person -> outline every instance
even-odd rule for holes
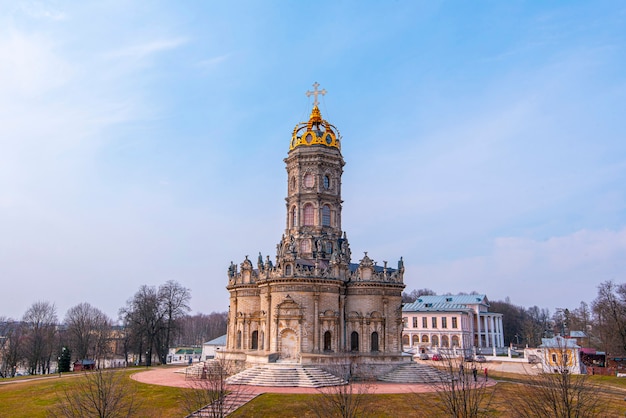
[[[485,381],[488,381],[488,370],[486,366],[484,369]]]
[[[472,369],[472,371],[473,377],[475,382],[477,382],[477,369],[475,365],[474,365]]]

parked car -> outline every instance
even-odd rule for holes
[[[435,361],[439,361],[443,360],[442,356],[438,354],[434,354],[432,357],[432,360]]]
[[[422,360],[429,360],[429,357],[427,353],[422,353],[419,355],[419,359]]]
[[[475,357],[475,361],[479,363],[483,363],[486,362],[486,358],[482,355],[476,355]]]

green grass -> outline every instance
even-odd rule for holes
[[[81,383],[80,376],[68,374],[59,379],[56,375],[44,380],[21,379],[14,384],[0,385],[0,417],[46,417],[48,409],[56,403],[59,395],[63,394],[65,390],[78,390]],[[319,394],[268,394],[261,395],[235,412],[232,417],[266,417],[309,418],[316,417],[314,410],[321,399]],[[141,408],[136,416],[153,418],[166,417],[181,417],[186,415],[181,406],[181,398],[191,389],[184,389],[144,384],[130,379],[130,375],[143,369],[123,371],[137,392],[135,397],[141,401]],[[436,417],[437,415],[425,405],[432,405],[435,395],[431,393],[422,394],[367,394],[369,416],[382,417],[413,416],[423,416]],[[520,389],[520,385],[525,382],[527,376],[515,374],[500,374],[494,373],[492,377],[502,380],[496,386],[490,416],[505,417],[510,415],[510,401]],[[615,417],[626,415],[626,379],[604,376],[590,376],[590,380],[611,389],[612,393],[600,394],[609,410],[608,416]]]
[[[0,385],[0,417],[46,417],[49,408],[56,404],[65,390],[72,391],[79,390],[82,380],[80,375],[65,374],[60,378],[54,375],[49,378],[40,380],[24,379],[12,384]],[[143,384],[130,379],[130,375],[141,370],[127,370],[123,372],[136,391],[136,399],[140,401],[141,405],[138,417],[178,417],[185,415],[180,406],[180,399],[188,389],[177,388]]]

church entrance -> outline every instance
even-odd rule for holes
[[[286,360],[295,360],[297,352],[297,341],[296,334],[293,330],[287,329],[289,330],[285,330],[281,333],[280,346],[280,358]]]

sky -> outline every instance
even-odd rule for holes
[[[287,181],[284,163],[294,125],[308,119],[313,101],[304,94],[316,82],[328,92],[320,101],[322,116],[340,129],[344,160],[342,225],[350,241],[354,263],[365,253],[380,264],[404,258],[406,291],[427,287],[441,294],[475,291],[522,306],[573,308],[596,297],[598,284],[608,280],[626,282],[626,6],[620,1],[345,1],[36,1],[0,0],[0,316],[19,318],[34,301],[54,302],[61,321],[68,308],[86,301],[114,318],[142,284],[157,286],[173,279],[192,291],[192,313],[228,310],[227,267],[259,252],[273,256],[285,227]]]

